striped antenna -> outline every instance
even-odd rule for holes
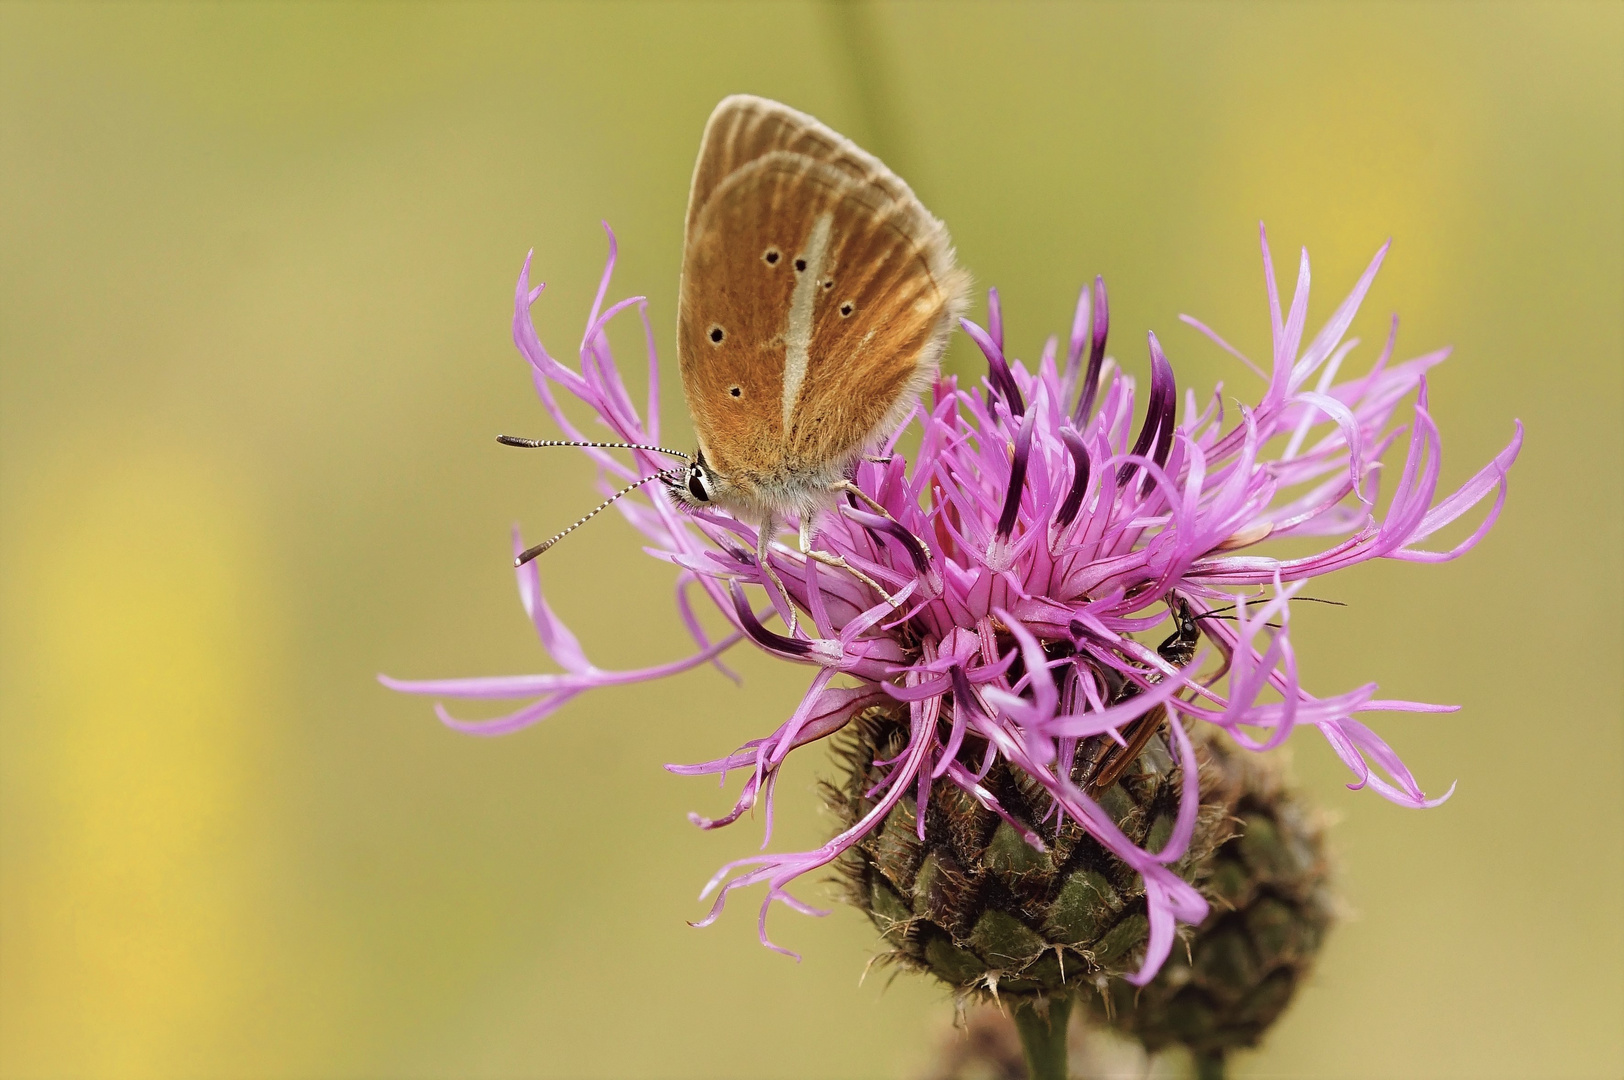
[[[681,468],[657,472],[642,478],[616,492],[593,510],[553,537],[526,550],[515,559],[514,567],[520,567],[544,553],[566,536],[590,520],[619,499],[647,483],[654,480],[662,480],[670,484],[685,471]]]
[[[681,452],[652,445],[605,442],[590,442],[539,440],[499,434],[497,441],[505,445],[524,448],[565,447],[592,448],[616,448],[631,449],[655,452],[691,461],[690,456]]]

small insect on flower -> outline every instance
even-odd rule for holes
[[[1154,708],[1123,729],[1124,744],[1095,739],[1092,748],[1096,753],[1083,764],[1082,772],[1088,793],[1096,798],[1114,784],[1127,766],[1137,759],[1152,737],[1160,731],[1166,718],[1166,705]],[[1194,658],[1200,638],[1200,632],[1188,602],[1174,594],[1168,604],[1174,620],[1174,631],[1157,649],[1158,656],[1167,664],[1179,669],[1188,666]],[[1139,694],[1139,685],[1124,680],[1121,686],[1112,696],[1113,703],[1119,703]],[[1161,683],[1163,676],[1153,671],[1145,675],[1147,682]]]
[[[812,913],[788,886],[878,838],[923,842],[934,799],[974,808],[1034,857],[1057,860],[1095,849],[1131,878],[1137,938],[1117,942],[1131,982],[1148,983],[1170,953],[1177,924],[1201,924],[1209,903],[1178,869],[1197,832],[1201,782],[1189,725],[1216,725],[1245,751],[1273,748],[1300,728],[1316,728],[1364,786],[1406,806],[1434,806],[1395,753],[1360,717],[1373,712],[1438,712],[1446,707],[1378,699],[1373,682],[1324,698],[1302,688],[1290,635],[1291,601],[1310,581],[1373,558],[1442,562],[1473,548],[1498,518],[1522,433],[1456,492],[1436,500],[1442,441],[1429,411],[1426,375],[1446,350],[1396,362],[1392,334],[1364,375],[1341,377],[1356,340],[1345,335],[1387,251],[1384,246],[1320,331],[1304,344],[1310,278],[1305,252],[1291,303],[1283,310],[1265,237],[1263,251],[1273,351],[1257,366],[1201,324],[1186,320],[1262,377],[1256,404],[1226,417],[1221,396],[1179,399],[1172,364],[1151,334],[1149,395],[1106,359],[1109,319],[1104,281],[1083,290],[1065,349],[1052,338],[1034,366],[1007,356],[998,294],[989,293],[987,326],[959,320],[989,365],[978,386],[935,375],[936,360],[965,288],[940,227],[882,165],[807,117],[759,99],[728,99],[707,128],[689,213],[677,348],[700,451],[676,469],[658,442],[659,363],[641,296],[604,307],[615,259],[614,239],[574,368],[545,350],[530,320],[529,260],[518,278],[512,329],[545,411],[598,468],[604,491],[654,555],[676,567],[676,607],[698,650],[669,664],[630,672],[597,667],[546,603],[533,555],[515,536],[520,600],[561,673],[385,684],[442,698],[529,699],[509,716],[474,723],[438,713],[454,729],[494,736],[535,724],[586,690],[658,678],[714,662],[740,641],[813,671],[804,700],[777,729],[709,762],[667,767],[682,775],[743,773],[742,789],[727,813],[691,819],[702,828],[724,827],[761,803],[770,847],[774,787],[787,755],[853,724],[885,720],[889,740],[841,833],[813,851],[760,854],[725,865],[705,887],[714,920],[735,889],[764,885],[760,937],[773,901]],[[994,933],[954,923],[935,947],[947,963],[988,954],[1045,931],[1032,910],[999,911]],[[627,394],[609,347],[606,324],[635,306],[644,320],[650,390],[645,419]],[[1167,813],[1141,828],[1112,811],[1114,792],[1138,774],[1133,748],[1165,761]],[[1493,493],[1493,506],[1466,540],[1443,552],[1417,546]],[[1333,537],[1323,551],[1291,559],[1255,552],[1255,544],[1279,538]],[[1379,516],[1380,457],[1404,436],[1404,464]],[[590,408],[609,435],[592,440],[559,405],[560,389]],[[732,628],[713,641],[691,603],[697,589]],[[911,461],[897,451],[893,426],[910,418],[919,446]],[[1171,617],[1174,630],[1158,650],[1139,641]],[[657,478],[675,498],[635,490]],[[795,548],[778,542],[780,527],[802,534]]]

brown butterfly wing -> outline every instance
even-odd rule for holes
[[[743,482],[770,483],[784,468],[783,392],[789,315],[798,281],[805,276],[794,269],[818,218],[826,215],[849,182],[836,172],[798,155],[776,154],[733,171],[714,192],[697,217],[685,248],[679,303],[678,349],[683,389],[700,444],[710,464],[722,475]]]
[[[721,182],[740,167],[776,151],[800,154],[838,170],[859,183],[876,186],[892,201],[905,202],[915,200],[907,185],[880,161],[811,116],[772,100],[748,95],[733,95],[720,102],[707,122],[692,182],[685,229],[690,236],[700,211]]]
[[[822,483],[867,445],[904,419],[916,393],[932,379],[952,321],[964,308],[968,277],[955,267],[946,230],[881,162],[812,118],[766,99],[738,96],[721,102],[707,126],[690,196],[679,315],[679,352],[685,395],[706,456],[718,471],[756,488]],[[816,255],[798,272],[796,259]]]
[[[832,226],[832,254],[818,287],[808,368],[792,413],[786,455],[794,462],[834,461],[844,464],[902,423],[920,393],[933,381],[949,329],[966,304],[967,276],[955,268],[945,248],[945,231],[913,200],[902,202],[879,198],[876,189],[867,186],[850,189],[838,201]]]

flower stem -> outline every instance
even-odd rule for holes
[[[1072,1004],[1070,997],[1057,997],[1048,999],[1046,1014],[1040,1014],[1030,1001],[1018,1003],[1014,1009],[1014,1020],[1020,1036],[1031,1080],[1067,1080],[1067,1025]]]
[[[1226,1065],[1225,1056],[1221,1051],[1214,1053],[1198,1053],[1194,1055],[1196,1080],[1224,1080],[1226,1073]]]

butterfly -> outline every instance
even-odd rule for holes
[[[787,598],[767,558],[768,544],[789,515],[800,520],[799,550],[809,558],[850,571],[884,595],[884,590],[839,557],[815,548],[815,519],[846,492],[879,509],[851,480],[856,464],[907,420],[921,392],[934,381],[950,329],[968,306],[969,276],[957,266],[946,228],[883,162],[805,113],[765,98],[735,94],[717,105],[705,127],[688,200],[676,339],[682,386],[699,446],[686,467],[658,474],[676,501],[690,509],[717,507],[758,528],[758,563]],[[513,445],[561,445],[502,437]],[[522,555],[520,561],[550,547],[556,538]]]

